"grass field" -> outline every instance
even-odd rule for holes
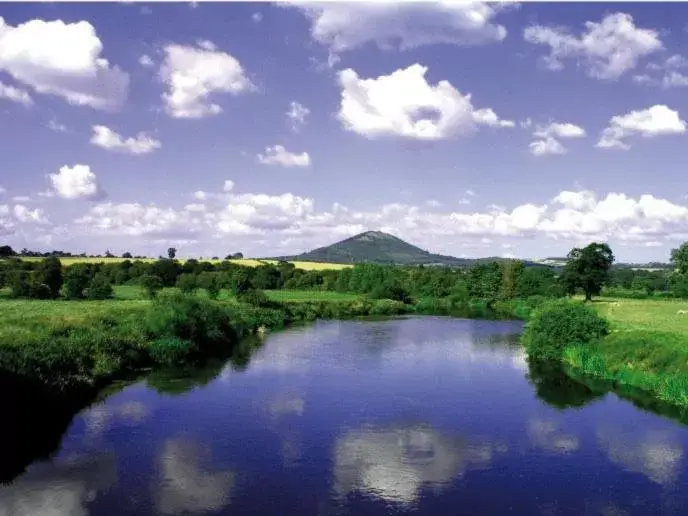
[[[608,319],[612,324],[614,329],[621,330],[653,330],[667,332],[688,334],[688,314],[678,314],[682,310],[688,312],[688,301],[682,300],[657,300],[647,299],[643,300],[623,299],[615,299],[602,299],[594,301],[593,305],[601,315]]]
[[[340,270],[353,266],[348,264],[341,264],[317,262],[293,261],[295,262],[289,262],[294,264],[296,268],[304,270]],[[77,263],[120,263],[128,259],[119,257],[107,258],[79,257],[61,257],[60,260],[65,267]],[[253,267],[268,263],[277,264],[277,260],[263,260],[246,258],[244,259],[233,259],[229,261],[235,264]],[[24,257],[20,259],[31,262],[44,260],[40,257]],[[152,258],[145,258],[140,260],[144,262],[153,262],[158,259]],[[211,263],[219,263],[224,260],[203,259]],[[178,259],[181,263],[185,263],[186,259]]]

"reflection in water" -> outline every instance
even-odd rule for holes
[[[550,405],[559,409],[574,407],[580,407],[602,397],[606,394],[607,390],[594,390],[590,387],[570,377],[559,364],[552,362],[546,362],[527,359],[528,373],[527,378],[536,391],[538,398]]]
[[[366,428],[350,431],[338,439],[335,445],[334,468],[334,492],[341,497],[352,491],[362,491],[389,502],[412,503],[418,500],[422,486],[430,487],[437,492],[453,478],[461,475],[470,469],[486,467],[491,461],[495,450],[491,444],[475,444],[459,438],[449,437],[425,425],[381,428]]]
[[[603,424],[598,427],[596,433],[598,443],[600,447],[607,455],[611,461],[620,465],[630,471],[641,473],[653,482],[663,485],[667,485],[675,482],[681,468],[684,453],[681,443],[677,442],[671,433],[656,431],[634,431],[618,425]]]
[[[90,408],[84,413],[83,418],[87,428],[87,432],[91,435],[100,435],[112,425],[116,424],[119,425],[132,427],[140,424],[145,420],[148,415],[148,410],[143,402],[137,401],[130,401],[111,406],[105,402]]]
[[[565,454],[573,452],[579,448],[579,440],[576,436],[562,432],[555,421],[540,418],[536,418],[529,421],[527,431],[530,439],[534,446],[556,454]]]
[[[94,501],[98,495],[113,486],[117,481],[116,459],[114,454],[95,454],[88,456],[81,456],[68,459],[62,459],[38,465],[29,472],[15,480],[11,485],[0,487],[0,516],[85,516],[89,514],[88,503]]]
[[[228,471],[207,471],[203,469],[201,463],[210,456],[209,450],[184,439],[175,438],[165,441],[159,460],[159,477],[153,489],[157,489],[156,506],[160,514],[173,515],[216,511],[229,504],[231,491],[235,481],[235,473]]]

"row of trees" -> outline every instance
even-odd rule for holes
[[[106,250],[104,254],[90,255],[85,253],[73,254],[69,251],[55,250],[43,252],[39,251],[32,251],[25,248],[18,252],[8,245],[2,245],[0,248],[0,258],[17,257],[69,257],[114,258],[118,257],[109,251],[111,250]],[[120,256],[125,259],[144,259],[147,257],[140,255],[133,255],[129,252],[125,252]],[[240,252],[235,252],[227,255],[225,259],[242,259],[244,255]],[[176,248],[170,247],[167,252],[168,259],[175,259],[177,251]],[[219,258],[213,257],[214,261]]]
[[[671,292],[678,297],[688,296],[688,243],[672,253],[673,271],[649,271],[626,269],[612,269],[614,255],[607,244],[593,243],[586,247],[573,249],[569,254],[567,264],[561,271],[545,266],[527,266],[519,260],[483,263],[464,269],[416,266],[390,266],[374,264],[360,264],[341,270],[322,270],[304,271],[287,262],[251,267],[240,265],[227,260],[217,263],[192,259],[182,262],[175,259],[176,249],[168,249],[168,257],[154,261],[126,260],[115,263],[79,263],[63,268],[57,258],[51,256],[40,262],[30,262],[12,258],[0,261],[0,286],[8,285],[16,297],[56,298],[61,294],[70,299],[108,297],[112,292],[112,285],[139,284],[153,297],[160,288],[176,286],[187,293],[202,288],[215,298],[223,288],[239,295],[255,290],[289,289],[298,290],[322,290],[366,294],[372,297],[405,301],[421,297],[498,300],[537,296],[556,297],[582,292],[588,300],[602,292],[603,287],[651,292]]]

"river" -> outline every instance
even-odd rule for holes
[[[431,515],[688,514],[688,426],[640,408],[610,392],[592,390],[555,371],[530,369],[517,342],[522,323],[426,317],[377,321],[326,321],[271,334],[253,354],[189,374],[158,372],[122,387],[62,423],[36,405],[28,430],[4,431],[2,449],[4,454],[45,456],[38,448],[56,448],[49,459],[26,463],[0,490],[0,516],[171,515],[195,514],[268,515],[372,515],[413,513]]]

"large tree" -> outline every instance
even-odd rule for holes
[[[688,242],[684,242],[680,247],[676,249],[672,249],[671,254],[671,262],[677,272],[684,275],[688,274]]]
[[[614,260],[614,256],[609,246],[604,243],[592,243],[583,248],[573,248],[568,255],[568,260],[562,272],[562,281],[568,294],[574,294],[577,288],[584,290],[586,302],[591,300],[593,295],[599,295],[603,286],[610,281],[610,270]]]

